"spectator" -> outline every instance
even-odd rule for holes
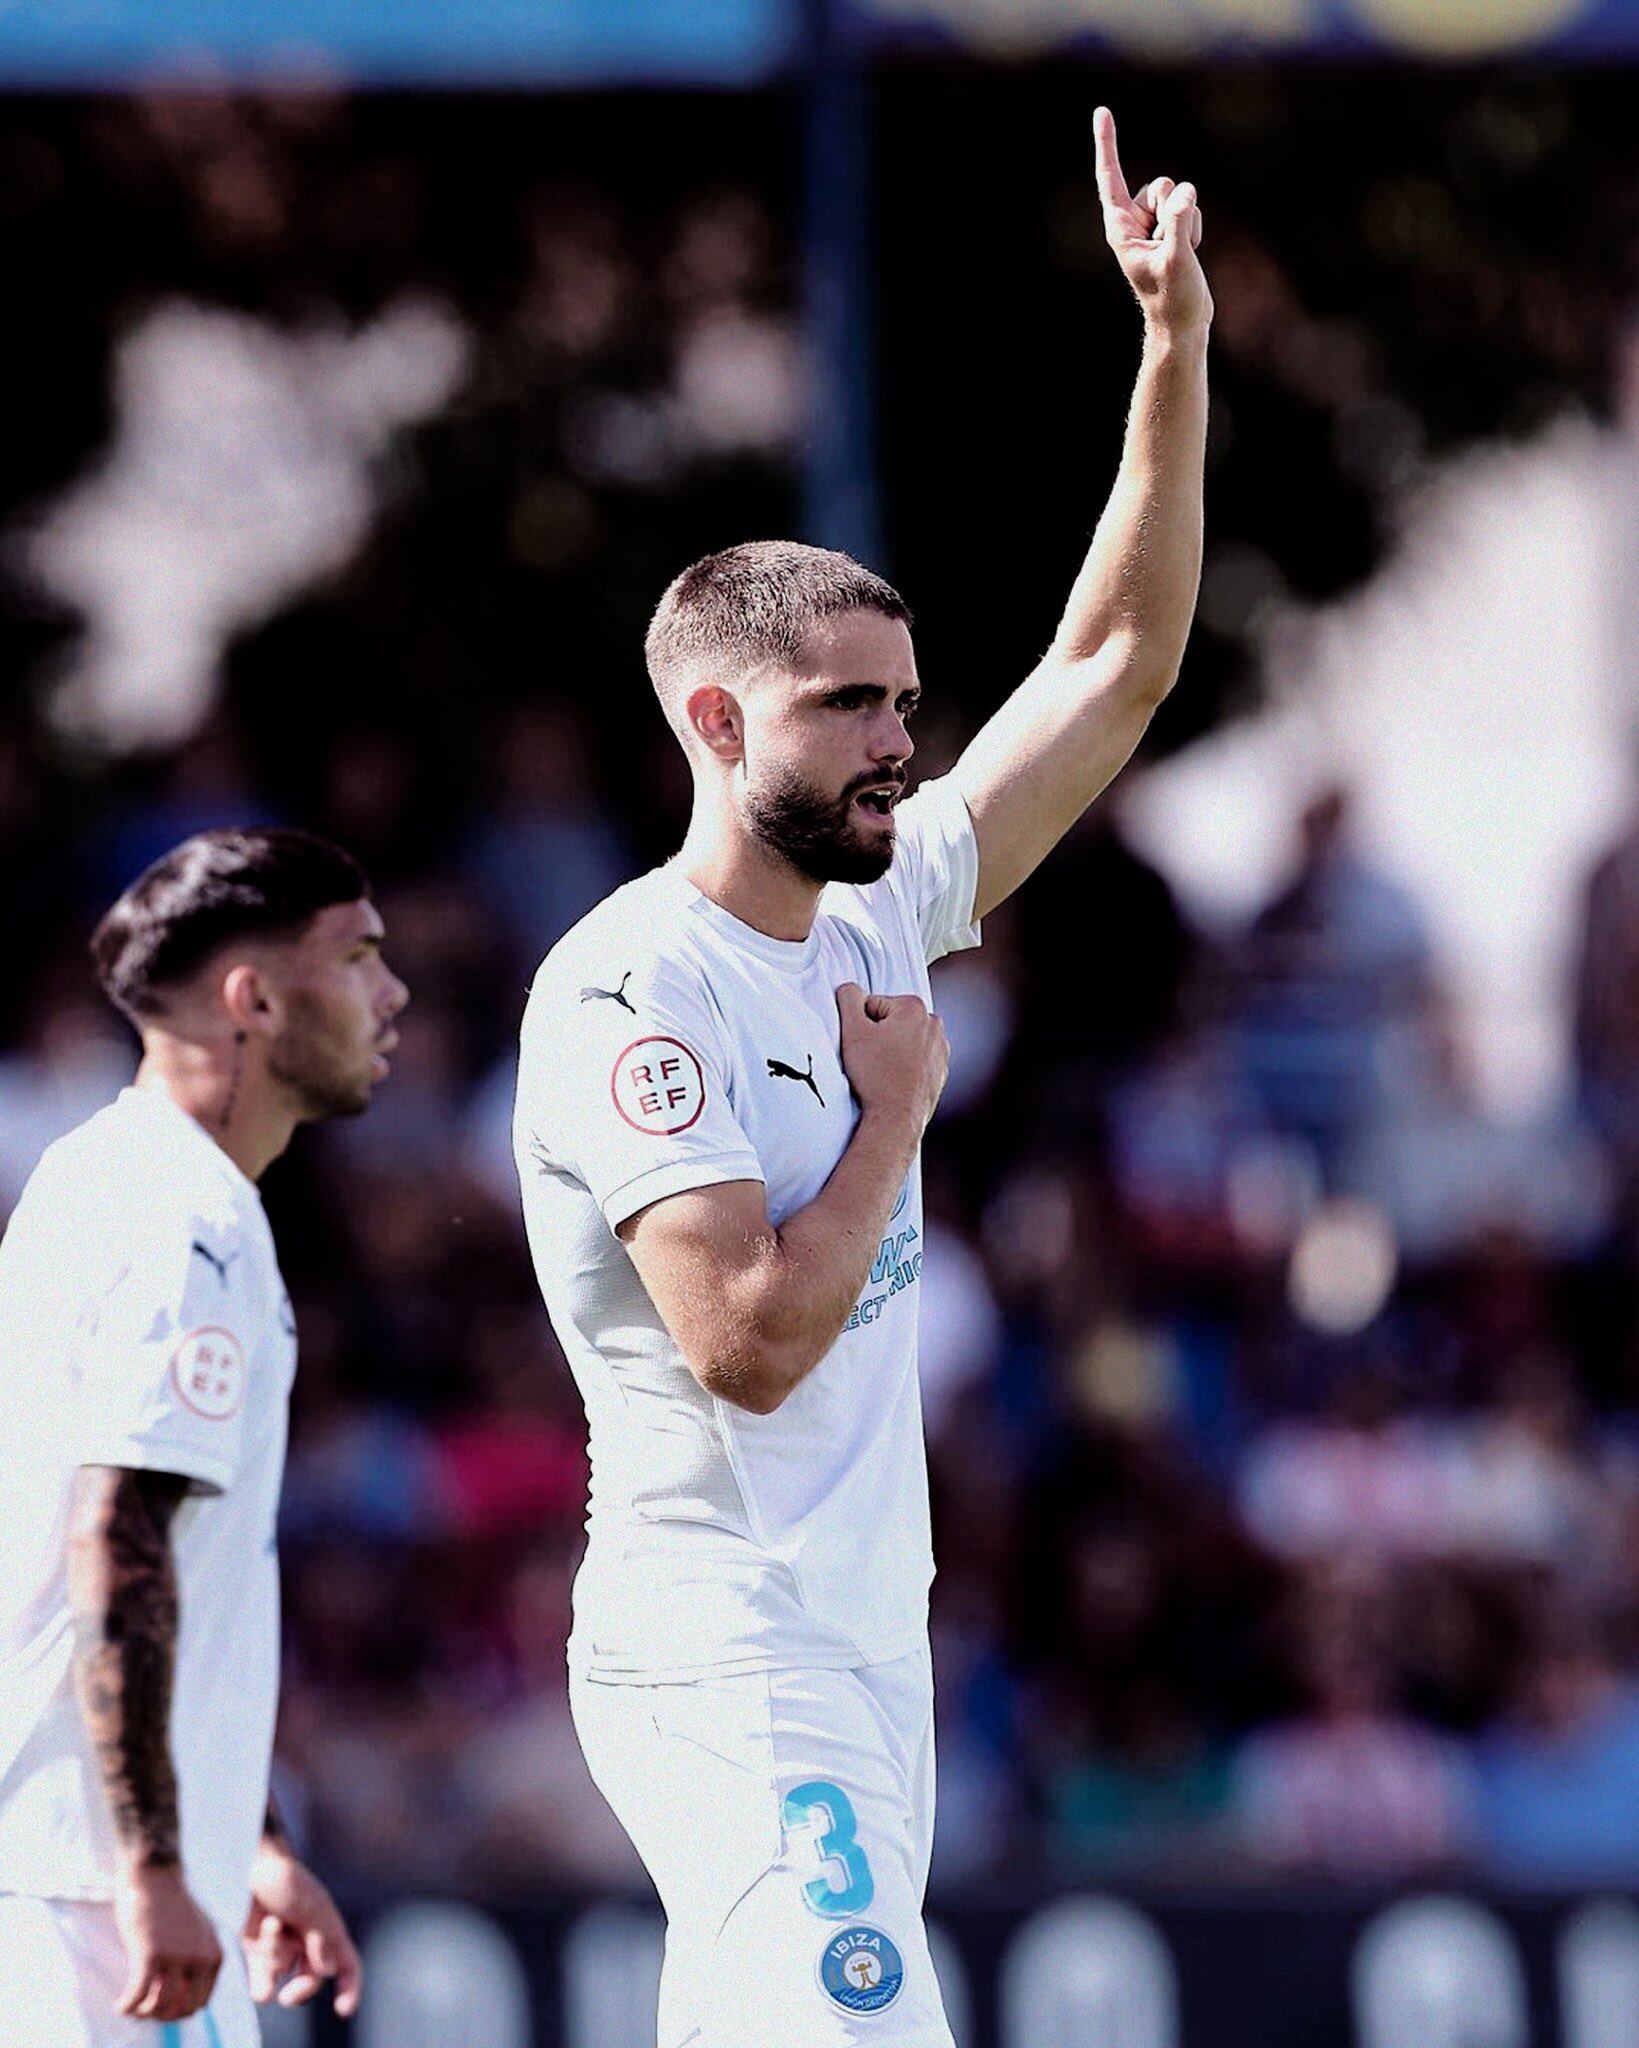
[[[1493,1873],[1513,1883],[1547,1887],[1599,1884],[1629,1885],[1639,1880],[1639,1686],[1619,1668],[1593,1619],[1557,1594],[1533,1618],[1528,1658],[1511,1715],[1483,1738],[1478,1748],[1477,1809],[1483,1854]]]
[[[1229,959],[1229,1032],[1244,1070],[1275,1126],[1310,1143],[1328,1175],[1334,1174],[1345,1145],[1381,1103],[1384,1078],[1402,1052],[1395,1040],[1413,1038],[1425,1028],[1430,969],[1427,942],[1418,909],[1405,892],[1369,868],[1350,842],[1348,798],[1335,789],[1313,804],[1302,820],[1302,848],[1297,878],[1255,920]]]
[[[502,740],[499,796],[473,843],[469,860],[477,885],[504,935],[518,974],[527,977],[559,937],[634,871],[622,838],[597,800],[584,731],[567,706],[532,704],[516,712]]]
[[[1339,1880],[1397,1879],[1454,1862],[1469,1846],[1471,1796],[1467,1772],[1454,1744],[1398,1711],[1390,1695],[1390,1670],[1381,1639],[1383,1618],[1376,1590],[1324,1572],[1312,1578],[1293,1602],[1294,1660],[1304,1704],[1298,1715],[1249,1737],[1235,1766],[1233,1803],[1241,1839],[1254,1858],[1276,1868]]]

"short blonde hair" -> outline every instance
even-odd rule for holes
[[[645,652],[649,675],[669,722],[681,736],[684,726],[681,701],[686,681],[703,670],[739,673],[768,660],[795,662],[813,629],[824,620],[856,609],[869,609],[909,626],[911,610],[891,584],[844,553],[789,541],[743,543],[699,559],[673,580],[658,604],[646,635]]]

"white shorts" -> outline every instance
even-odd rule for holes
[[[208,2008],[182,2022],[161,2022],[123,2017],[114,2010],[129,1973],[110,1904],[0,1894],[0,2043],[6,2048],[151,2048],[260,2048],[260,2031],[238,1939],[220,1931],[224,1960]]]
[[[924,1650],[889,1663],[850,1670],[794,1669],[666,1684],[610,1683],[572,1676],[571,1706],[589,1768],[652,1876],[668,1917],[657,2048],[839,2048],[858,2042],[886,2048],[952,2048],[921,1916],[932,1842],[934,1770],[931,1664]]]

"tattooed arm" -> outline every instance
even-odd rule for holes
[[[82,1468],[76,1477],[69,1536],[69,1588],[76,1629],[75,1678],[81,1712],[97,1752],[117,1839],[125,1855],[146,1866],[175,1866],[180,1860],[176,1780],[169,1745],[169,1718],[179,1614],[169,1526],[189,1483],[176,1475],[96,1466]]]
[[[179,1617],[170,1525],[190,1482],[178,1475],[89,1465],[77,1473],[71,1505],[67,1557],[69,1593],[75,1624],[74,1676],[80,1710],[96,1751],[118,1846],[115,1909],[130,1970],[118,2011],[161,2022],[186,2018],[207,2002],[221,1961],[221,1946],[209,1922],[187,1892],[181,1867],[176,1776],[170,1750],[169,1723]]]

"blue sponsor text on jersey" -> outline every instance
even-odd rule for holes
[[[876,1322],[889,1298],[917,1282],[920,1276],[923,1260],[919,1231],[913,1223],[883,1238],[872,1266],[868,1284],[878,1292],[863,1294],[844,1327],[848,1331]]]

